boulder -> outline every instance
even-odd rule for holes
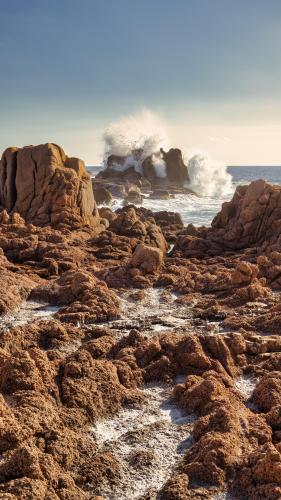
[[[165,238],[169,243],[174,243],[176,240],[178,232],[179,233],[183,230],[184,226],[182,219],[179,213],[167,211],[154,212],[146,208],[142,207],[135,207],[135,211],[140,220],[145,223],[149,220],[154,223],[161,228]]]
[[[156,189],[150,194],[150,198],[153,199],[169,200],[170,199],[173,197],[174,199],[174,196],[171,196],[168,190],[160,189]]]
[[[112,201],[112,195],[109,190],[104,187],[105,186],[100,185],[93,180],[95,179],[92,179],[92,183],[95,200],[97,204],[97,205],[110,204]]]
[[[148,245],[158,247],[165,253],[168,248],[168,246],[162,231],[160,227],[156,225],[154,219],[141,220],[138,216],[135,208],[131,206],[127,206],[122,209],[118,209],[115,213],[116,217],[110,222],[109,230],[120,236],[127,236],[131,238],[136,238]]]
[[[115,183],[113,184],[108,184],[107,182],[106,187],[106,188],[110,193],[113,197],[118,198],[123,198],[125,197],[127,192],[126,189],[125,185],[120,183],[120,184]]]
[[[141,205],[143,201],[143,197],[139,188],[135,187],[131,189],[130,189],[127,194],[125,198],[124,199],[124,203],[123,201],[124,206],[132,204],[135,205],[135,204],[140,205]]]
[[[91,183],[91,179],[85,168],[84,162],[76,158],[69,158],[60,147],[54,144],[49,143],[41,145],[18,148],[9,148],[3,153],[0,164],[0,205],[9,212],[17,212],[28,222],[38,225],[57,225],[61,223],[71,226],[84,224],[97,225],[99,218]]]
[[[153,272],[158,270],[161,265],[163,261],[163,253],[160,249],[142,244],[138,244],[136,248],[133,255],[130,263],[132,267],[139,267],[143,271],[149,273]]]

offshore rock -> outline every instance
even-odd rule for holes
[[[144,151],[140,149],[134,150],[127,156],[110,155],[107,159],[106,164],[106,168],[95,177],[100,181],[102,179],[106,181],[110,179],[121,180],[125,184],[129,182],[148,188],[149,187],[166,186],[168,185],[182,188],[185,184],[189,182],[188,169],[184,163],[181,150],[177,148],[172,148],[166,153],[162,148],[153,155],[144,156]],[[163,171],[160,176],[157,166],[160,164]]]

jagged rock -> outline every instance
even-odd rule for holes
[[[183,160],[181,149],[173,148],[166,152],[162,149],[154,154],[144,157],[144,151],[140,149],[134,150],[126,157],[111,155],[107,158],[105,169],[98,173],[96,177],[99,181],[103,179],[108,182],[109,179],[121,181],[125,184],[129,182],[143,187],[148,189],[154,186],[169,185],[176,187],[184,188],[185,183],[189,182],[188,170]],[[157,164],[158,160],[162,168],[167,170],[159,175],[157,171]]]
[[[0,204],[9,212],[18,212],[26,221],[39,225],[56,225],[60,223],[71,225],[89,224],[93,226],[98,223],[98,214],[93,194],[90,177],[85,168],[84,162],[76,158],[69,158],[59,146],[51,143],[35,146],[28,146],[21,148],[8,148],[2,155],[0,166]]]
[[[0,264],[1,286],[0,309],[0,316],[6,314],[15,309],[20,305],[23,300],[27,299],[33,287],[36,286],[36,282],[32,280],[33,279],[24,273],[14,272],[14,270],[4,255],[2,250],[0,247]]]
[[[164,252],[167,250],[167,244],[161,229],[155,223],[154,219],[149,219],[142,221],[138,216],[135,208],[131,206],[128,206],[124,208],[117,210],[115,214],[118,215],[110,222],[109,230],[121,236],[128,236],[131,238],[136,238],[140,240],[144,243],[151,246],[155,246],[159,248]]]
[[[277,185],[272,185],[262,180],[257,180],[246,186],[238,186],[231,201],[223,203],[222,209],[213,220],[211,228],[200,228],[196,235],[179,236],[174,252],[178,252],[186,257],[197,256],[201,258],[207,255],[218,255],[228,251],[235,251],[252,247],[256,248],[260,253],[264,252],[281,251],[281,186]]]
[[[62,321],[75,323],[80,322],[92,322],[112,319],[117,317],[119,312],[119,302],[114,292],[108,289],[105,283],[100,281],[89,273],[80,271],[81,272],[67,271],[57,281],[34,288],[31,295],[33,299],[39,300],[62,306],[56,316]]]
[[[163,159],[166,165],[167,173],[167,177],[171,183],[176,185],[183,186],[187,182],[189,182],[188,170],[183,160],[181,150],[177,148],[171,148],[167,153],[162,149],[160,150],[163,156]]]

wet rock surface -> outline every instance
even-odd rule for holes
[[[187,167],[184,163],[181,150],[177,148],[172,148],[166,152],[161,148],[157,153],[147,155],[145,151],[141,149],[132,150],[129,155],[125,156],[110,155],[106,160],[105,169],[97,174],[98,182],[112,180],[110,181],[121,182],[125,185],[129,183],[149,188],[162,186],[179,187],[183,187],[189,180],[188,171]],[[159,176],[159,165],[161,165],[161,173]]]
[[[2,211],[0,215],[0,263],[2,283],[0,306],[0,498],[57,499],[164,499],[168,500],[203,499],[279,499],[281,495],[281,417],[280,262],[278,222],[279,199],[278,188],[259,182],[250,188],[238,189],[233,201],[222,209],[211,229],[184,227],[178,214],[168,212],[156,213],[128,206],[114,213],[108,208],[100,210],[101,224],[92,225],[80,219],[79,225],[46,226],[34,225],[15,212]],[[174,251],[168,252],[168,242],[175,240]],[[277,216],[272,222],[267,207]],[[245,226],[247,212],[251,223]]]

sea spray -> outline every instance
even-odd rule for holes
[[[142,112],[122,118],[119,120],[110,124],[104,132],[103,137],[105,144],[105,160],[111,155],[125,157],[131,155],[133,151],[139,150],[141,153],[137,159],[139,163],[149,156],[160,151],[161,147],[166,148],[169,146],[164,126],[161,119],[155,114],[147,110],[142,111]]]
[[[233,193],[234,189],[232,181],[232,177],[227,171],[227,167],[220,163],[214,161],[207,155],[201,154],[197,154],[188,160],[188,171],[190,179],[190,187],[193,191],[202,196],[211,197],[220,199],[229,197]]]
[[[161,153],[161,148],[167,150],[170,146],[166,133],[163,120],[156,114],[148,110],[145,110],[134,115],[130,115],[110,124],[105,131],[103,135],[105,146],[105,151],[104,160],[106,164],[108,158],[112,155],[123,158],[123,161],[112,161],[110,164],[111,168],[119,172],[123,172],[132,166],[136,172],[142,174],[142,167],[143,161],[150,156],[157,177],[161,178],[165,178],[167,174],[167,169]],[[231,176],[227,171],[226,166],[213,161],[208,155],[196,154],[189,159],[187,163],[190,180],[189,187],[198,194],[204,197],[223,199],[229,198],[232,194],[234,190]]]
[[[167,175],[167,168],[165,163],[162,157],[162,155],[158,154],[153,154],[152,157],[152,163],[157,177],[160,178],[165,178]]]

